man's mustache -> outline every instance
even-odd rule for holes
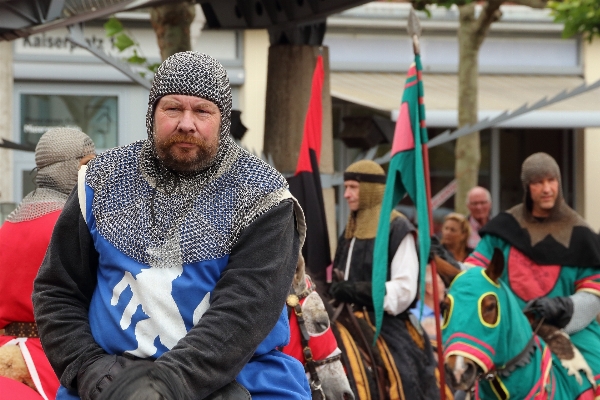
[[[191,136],[179,134],[175,134],[168,139],[164,142],[164,146],[170,147],[174,144],[180,143],[193,144],[202,147],[206,146],[206,141],[202,139]]]

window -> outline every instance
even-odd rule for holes
[[[43,133],[52,128],[61,126],[80,129],[91,137],[97,148],[104,149],[117,146],[118,132],[118,96],[57,95],[43,94],[21,94],[21,114],[20,129],[21,143],[35,146]]]

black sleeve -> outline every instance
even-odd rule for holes
[[[156,362],[176,372],[188,393],[193,393],[193,398],[203,398],[233,380],[253,355],[257,347],[274,327],[283,309],[293,278],[299,252],[299,241],[291,199],[286,201],[262,215],[246,228],[232,250],[228,265],[222,274],[211,296],[210,306],[200,320],[176,346],[158,358]]]
[[[50,243],[43,262],[35,280],[32,298],[35,318],[44,350],[62,385],[70,389],[76,388],[76,377],[80,367],[87,359],[99,354],[104,354],[103,350],[95,341],[91,332],[88,316],[89,306],[96,283],[96,274],[98,262],[98,254],[94,248],[91,236],[80,210],[76,187],[69,197],[53,231]]]

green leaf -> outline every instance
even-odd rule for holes
[[[154,73],[156,73],[157,70],[160,65],[160,63],[154,63],[147,66],[147,69]]]
[[[115,39],[114,44],[119,50],[121,52],[126,49],[134,45],[135,45],[135,43],[128,35],[124,33],[119,33],[121,34],[116,35]]]
[[[140,65],[143,64],[147,62],[147,58],[139,56],[137,52],[138,51],[134,49],[134,55],[128,58],[126,58],[126,61],[131,64],[136,64]]]
[[[123,26],[121,22],[116,18],[112,17],[104,24],[104,28],[108,37],[111,37],[123,31]]]

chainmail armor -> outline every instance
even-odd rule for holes
[[[68,196],[55,190],[44,188],[39,188],[28,194],[22,201],[14,211],[9,214],[7,221],[14,223],[22,222],[36,219],[50,213],[64,209],[63,208]]]
[[[596,317],[600,312],[600,298],[592,293],[582,292],[578,292],[569,297],[573,303],[573,314],[571,319],[563,330],[569,334],[573,334],[580,331],[589,325]]]
[[[77,174],[79,162],[82,158],[95,152],[94,143],[86,134],[78,130],[69,128],[52,128],[42,135],[36,147],[35,156],[37,172],[36,179],[37,189],[27,195],[13,212],[7,217],[8,221],[14,223],[32,220],[62,209],[70,193],[77,183]]]
[[[147,156],[149,141],[140,141],[127,146],[106,151],[88,164],[86,183],[95,191],[92,207],[98,231],[120,251],[139,262],[150,264],[149,250],[161,248],[173,249],[172,244],[165,239],[177,237],[182,252],[181,259],[185,264],[216,258],[229,254],[243,229],[263,213],[280,203],[287,189],[287,182],[277,171],[246,151],[238,147],[234,157],[228,158],[228,163],[219,167],[220,176],[210,180],[197,177],[181,180],[171,193],[156,190],[148,176],[148,172],[140,174],[140,170],[145,164],[141,161]],[[162,258],[171,258],[166,253]]]

